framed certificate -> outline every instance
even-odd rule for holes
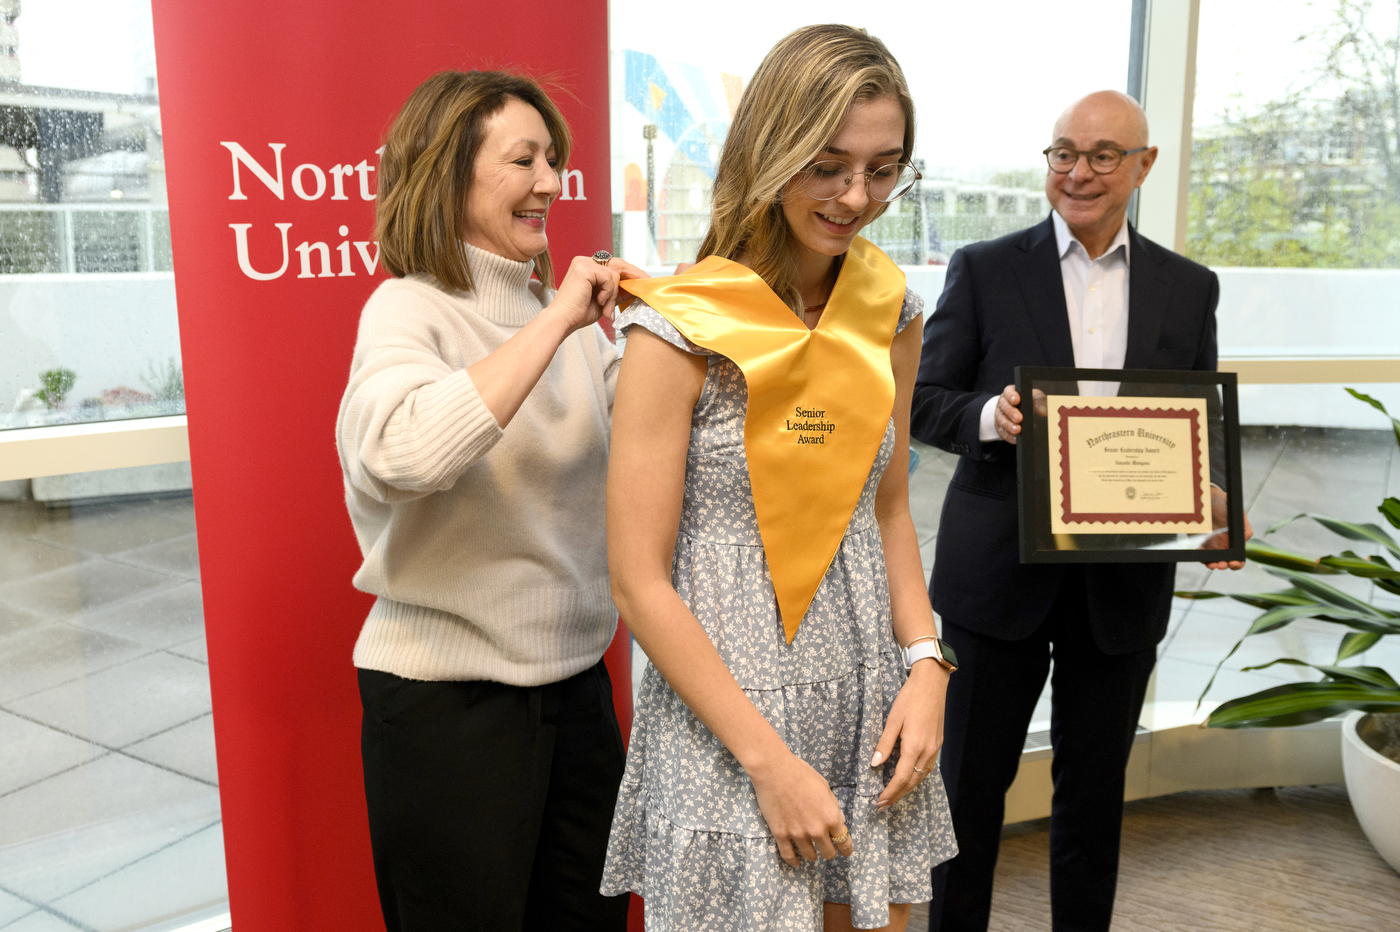
[[[1155,370],[1094,370],[1020,366],[1015,372],[1024,421],[1017,445],[1021,562],[1167,562],[1243,560],[1242,497],[1229,491],[1241,489],[1236,376],[1232,373]]]

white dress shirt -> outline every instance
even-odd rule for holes
[[[1058,212],[1051,212],[1058,250],[1075,366],[1079,368],[1122,369],[1125,361],[1128,333],[1130,252],[1126,219],[1107,250],[1097,259],[1090,259],[1085,248],[1074,236]],[[999,395],[988,400],[980,415],[979,440],[988,442],[1000,439],[995,426],[995,410]],[[1080,381],[1079,394],[1089,396],[1112,396],[1117,394],[1120,383]]]

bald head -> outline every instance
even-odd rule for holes
[[[1128,149],[1147,145],[1149,136],[1146,114],[1136,100],[1123,92],[1104,90],[1089,94],[1070,105],[1057,119],[1052,136],[1056,142],[1089,133],[1102,141],[1113,141]]]
[[[1104,252],[1122,226],[1132,192],[1144,182],[1157,156],[1157,149],[1148,145],[1148,124],[1143,110],[1133,98],[1116,91],[1100,91],[1085,96],[1068,107],[1056,121],[1050,146],[1079,152],[1073,167],[1066,171],[1047,170],[1045,195],[1093,259]],[[1090,164],[1094,153],[1112,149],[1124,155],[1112,170],[1099,174],[1100,163]],[[1107,165],[1115,164],[1110,156]]]

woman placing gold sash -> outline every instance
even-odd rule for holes
[[[648,656],[610,842],[603,893],[635,892],[645,898],[647,930],[833,930],[906,927],[909,904],[930,898],[929,868],[956,853],[936,756],[942,737],[943,697],[953,663],[941,653],[907,500],[909,402],[920,351],[922,306],[891,259],[855,234],[913,186],[914,109],[900,68],[880,41],[847,26],[813,26],[790,34],[767,55],[739,103],[716,176],[712,222],[697,264],[683,275],[622,284],[638,299],[617,322],[630,336],[617,388],[608,489],[608,548],[614,599]]]

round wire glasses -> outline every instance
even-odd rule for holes
[[[801,189],[811,198],[822,201],[834,199],[844,194],[853,183],[856,176],[863,176],[867,194],[870,199],[885,203],[894,201],[908,193],[922,176],[911,164],[894,163],[864,172],[857,172],[844,162],[837,160],[822,160],[809,165],[799,176]]]
[[[1066,147],[1050,147],[1042,151],[1051,171],[1061,174],[1067,174],[1073,171],[1081,157],[1085,157],[1090,168],[1095,174],[1109,174],[1117,169],[1126,155],[1133,154],[1144,151],[1150,147],[1145,146],[1127,150],[1108,148],[1099,148],[1092,150],[1078,150]]]

